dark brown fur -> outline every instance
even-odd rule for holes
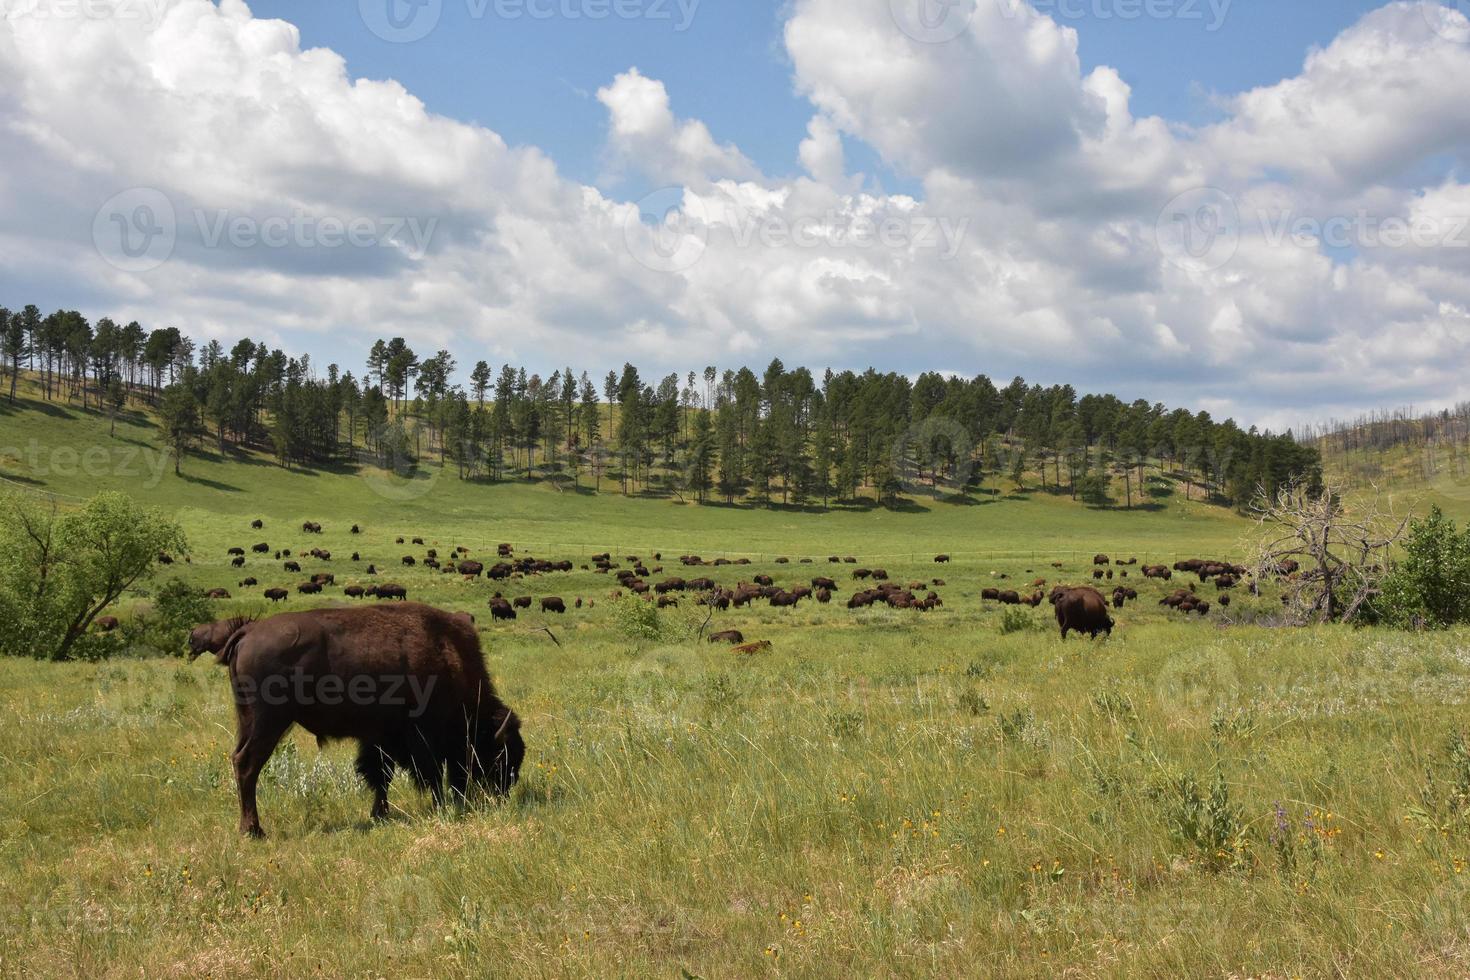
[[[423,605],[409,603],[282,614],[253,624],[227,621],[200,628],[205,650],[235,623],[217,658],[228,666],[236,704],[238,738],[232,758],[240,794],[242,834],[263,835],[256,807],[256,786],[260,772],[287,730],[297,724],[322,740],[355,739],[360,744],[356,769],[375,793],[371,816],[380,820],[388,815],[387,790],[396,768],[406,769],[417,784],[443,803],[445,778],[454,797],[463,800],[472,784],[484,785],[497,794],[507,793],[517,777],[525,753],[516,715],[496,696],[473,625],[464,618]],[[371,696],[349,695],[358,686],[372,689]],[[297,678],[307,678],[305,697]]]

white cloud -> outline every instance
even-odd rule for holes
[[[1393,4],[1370,15],[1305,62],[1301,75],[1225,101],[1228,119],[1195,133],[1132,114],[1130,89],[1110,67],[1082,73],[1075,33],[1029,8],[980,3],[962,35],[946,44],[919,43],[894,26],[888,0],[793,0],[784,33],[796,87],[814,107],[806,138],[794,150],[806,176],[771,178],[699,120],[676,117],[665,85],[631,67],[597,93],[608,112],[609,161],[649,181],[681,185],[682,219],[661,230],[634,224],[639,208],[564,178],[542,152],[509,147],[495,132],[434,115],[398,83],[353,79],[335,52],[303,48],[292,25],[253,18],[241,0],[165,0],[157,26],[118,18],[60,22],[10,14],[0,24],[0,119],[8,149],[0,180],[0,258],[15,283],[76,297],[89,311],[226,339],[263,336],[290,349],[342,350],[387,333],[477,357],[603,368],[635,355],[650,372],[689,367],[688,359],[763,362],[1012,374],[1241,413],[1246,420],[1293,421],[1346,405],[1463,399],[1462,367],[1470,356],[1470,249],[1419,243],[1395,248],[1362,239],[1362,229],[1397,217],[1451,226],[1470,209],[1470,188],[1454,178],[1416,176],[1427,160],[1463,154],[1470,132],[1470,45],[1455,42],[1465,17],[1437,5]],[[195,216],[220,213],[249,221],[412,218],[434,224],[427,257],[398,248],[211,247]],[[178,243],[169,262],[141,274],[119,271],[92,243],[93,216],[105,199],[139,185],[163,191],[178,215]],[[1219,268],[1179,267],[1162,254],[1154,230],[1166,201],[1203,184],[1223,188],[1242,215],[1234,255]],[[886,165],[917,180],[920,198],[881,192],[874,178],[849,173],[844,141],[868,143]],[[1280,237],[1281,220],[1344,224],[1357,236],[1346,249]],[[697,261],[659,272],[657,244],[690,245]]]
[[[620,163],[639,170],[655,181],[701,185],[712,179],[749,177],[756,173],[756,167],[733,146],[717,144],[704,123],[696,120],[679,121],[674,117],[665,85],[660,81],[645,77],[635,67],[616,77],[610,85],[599,90],[597,96],[610,114],[610,145]]]

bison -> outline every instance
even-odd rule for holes
[[[264,591],[264,596],[273,603],[286,600],[289,594],[286,589],[278,588],[271,588]]]
[[[551,612],[560,614],[564,614],[566,610],[565,604],[562,598],[558,597],[547,597],[540,600],[540,606],[542,613]]]
[[[381,599],[389,599],[401,601],[405,601],[407,597],[406,588],[400,585],[390,583],[376,586],[376,596]]]
[[[949,563],[951,559],[949,555],[945,554],[935,556],[934,562],[938,564],[944,564]]]
[[[1069,631],[1086,632],[1094,640],[1100,632],[1110,636],[1115,623],[1108,614],[1106,601],[1098,590],[1088,587],[1072,588],[1055,597],[1055,613],[1061,632],[1061,636],[1064,641]]]
[[[502,598],[494,598],[489,601],[489,606],[492,613],[492,619],[497,620],[515,620],[517,615],[514,609],[508,601]]]
[[[119,620],[115,617],[111,616],[102,616],[93,621],[99,632],[108,633],[118,628],[119,624]]]
[[[744,643],[744,635],[738,630],[727,630],[714,633],[709,637],[709,642],[714,643],[723,642],[735,645]]]
[[[263,542],[253,545],[251,550],[255,553],[260,554],[266,554],[270,552],[270,547],[268,543]]]
[[[264,524],[263,520],[257,519],[251,522],[251,529],[264,529]]]
[[[473,785],[504,796],[516,781],[526,752],[518,717],[496,694],[474,628],[463,617],[418,604],[284,614],[259,622],[232,620],[209,625],[199,643],[228,668],[236,709],[238,736],[232,758],[240,799],[240,833],[263,837],[255,792],[259,775],[286,731],[298,724],[323,742],[348,738],[358,741],[357,771],[373,792],[372,818],[388,817],[388,789],[396,769],[402,769],[441,806],[446,801],[445,782],[453,799],[466,800]]]

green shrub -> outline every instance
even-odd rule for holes
[[[1404,555],[1384,580],[1382,592],[1375,604],[1375,610],[1385,623],[1404,628],[1441,628],[1470,621],[1470,603],[1465,602],[1470,590],[1470,526],[1463,533],[1435,506],[1427,518],[1411,521],[1404,547]]]
[[[659,612],[655,604],[633,595],[627,595],[617,601],[614,617],[619,633],[628,639],[638,642],[655,642],[662,638],[663,626]]]
[[[1000,628],[1003,635],[1037,630],[1037,624],[1034,616],[1027,608],[1012,606],[1005,609],[1003,613]]]

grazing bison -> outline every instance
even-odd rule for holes
[[[483,786],[497,795],[505,795],[517,779],[525,751],[517,715],[497,697],[474,628],[463,617],[418,604],[285,614],[258,622],[227,621],[227,625],[211,624],[211,632],[234,628],[217,652],[217,661],[227,666],[235,699],[238,737],[232,758],[240,797],[240,832],[263,837],[255,796],[259,775],[285,732],[297,724],[323,741],[354,738],[359,744],[357,770],[373,792],[372,818],[388,816],[388,788],[396,769],[401,768],[441,806],[446,800],[445,781],[454,800],[465,800],[472,786]],[[212,648],[217,641],[212,632],[204,641]]]
[[[344,594],[350,598],[359,599],[364,597],[365,591],[363,586],[351,585],[344,588]]]
[[[935,556],[934,561],[935,563],[942,564],[949,563],[951,559],[949,555],[945,554]]]
[[[297,585],[297,592],[303,594],[318,594],[322,592],[322,584],[315,582],[305,582]]]
[[[206,598],[213,600],[230,599],[231,596],[228,590],[223,588],[218,588],[207,591]]]
[[[245,565],[246,561],[243,555],[234,557],[231,561],[232,567],[239,568]]]
[[[406,567],[413,567],[416,563],[416,559],[412,556],[403,556],[401,560],[402,565]]]
[[[264,524],[263,520],[257,519],[251,522],[251,529],[264,529]]]
[[[532,602],[532,598],[529,596],[522,596],[514,598],[512,605],[516,608],[523,609],[530,609]]]
[[[709,642],[714,643],[723,642],[735,645],[744,643],[744,635],[738,630],[727,630],[714,633],[709,637]]]
[[[291,561],[286,561],[283,566],[284,571],[291,573],[300,573],[302,570],[300,564],[293,560]]]
[[[243,548],[237,547],[228,548],[227,554],[234,556],[243,556],[245,552]]]
[[[353,524],[350,529],[350,533],[354,535],[360,534],[361,532],[359,525]]]
[[[1100,632],[1110,636],[1115,623],[1107,613],[1107,604],[1100,592],[1090,587],[1081,587],[1067,590],[1054,598],[1056,616],[1061,632],[1061,637],[1065,640],[1069,631],[1085,632],[1095,639]]]
[[[303,533],[322,534],[322,526],[320,523],[307,521],[303,523],[302,527]]]
[[[552,612],[560,614],[564,614],[566,610],[565,604],[562,598],[558,597],[548,597],[540,599],[540,607],[542,612]]]
[[[112,616],[102,616],[94,620],[94,624],[99,631],[105,633],[111,632],[119,627],[119,622],[117,618]]]
[[[458,564],[457,570],[460,574],[472,577],[478,577],[484,571],[484,567],[482,563],[475,561],[464,561]]]
[[[981,596],[982,600],[993,601],[998,601],[1000,597],[1000,590],[996,588],[986,588],[982,590]]]
[[[376,596],[381,599],[390,599],[394,600],[405,601],[407,597],[406,588],[400,585],[390,583],[382,585],[376,586]]]
[[[269,544],[263,542],[253,545],[251,550],[255,553],[260,554],[267,554],[271,551]]]
[[[1094,557],[1093,562],[1094,565],[1107,565],[1111,563],[1109,556],[1103,554],[1099,554]]]
[[[286,600],[289,594],[286,589],[278,588],[271,588],[264,591],[264,596],[273,603]]]
[[[517,616],[516,612],[509,602],[502,598],[494,598],[489,601],[489,606],[492,613],[492,619],[497,620],[515,620]]]
[[[832,591],[825,588],[820,588],[815,593],[815,598],[818,603],[827,604],[831,602],[832,596]]]
[[[258,583],[254,577],[247,577],[238,583],[239,587],[243,588],[256,586]]]
[[[811,581],[812,587],[818,589],[826,589],[830,591],[834,591],[838,589],[838,585],[833,579],[826,577],[814,577]]]

